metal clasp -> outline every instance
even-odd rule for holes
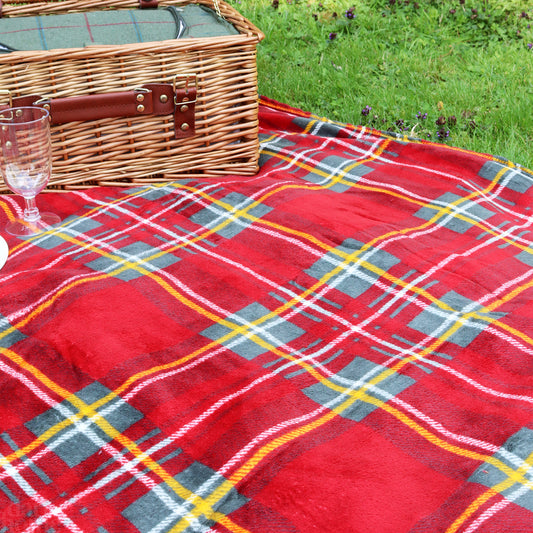
[[[48,111],[50,111],[51,102],[49,97],[43,97],[30,104],[33,106],[41,107],[47,110]]]
[[[10,108],[14,106],[13,105],[12,95],[11,91],[3,89],[0,89],[0,96],[8,96],[9,100],[9,106]]]
[[[184,83],[185,92],[186,96],[189,92],[189,88],[191,84],[191,80],[192,78],[194,81],[195,94],[198,88],[198,82],[196,74],[190,73],[191,74],[176,75],[173,79],[174,105],[178,105],[186,102],[184,101],[179,103],[176,99],[176,92],[178,83],[182,82],[182,86]],[[186,100],[187,103],[196,103],[196,96],[194,100]]]

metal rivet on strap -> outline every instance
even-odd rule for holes
[[[186,131],[191,127],[187,124],[189,123],[183,123],[181,126],[181,130],[184,131]]]
[[[140,103],[137,107],[137,111],[141,113],[145,110],[145,106],[141,104]]]
[[[21,117],[23,113],[24,112],[20,109],[18,109],[15,114],[17,117]]]
[[[182,105],[180,109],[181,112],[187,112],[189,109],[188,105]]]
[[[161,95],[160,96],[160,102],[165,103],[168,101],[168,96],[164,94],[163,94]]]
[[[5,148],[9,149],[13,146],[12,145],[11,141],[6,141],[5,146]]]
[[[144,98],[144,94],[137,94],[136,99],[139,102],[143,102],[145,97]]]

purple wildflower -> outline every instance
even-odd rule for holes
[[[354,10],[355,12],[355,7],[350,7],[345,13],[345,17],[348,19],[354,19],[356,16]]]

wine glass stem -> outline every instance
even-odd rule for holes
[[[25,203],[24,215],[23,216],[25,221],[30,222],[34,222],[40,218],[39,210],[36,205],[35,197],[24,197]]]

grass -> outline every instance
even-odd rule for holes
[[[365,125],[500,156],[533,169],[533,8],[523,11],[523,2],[512,0],[419,0],[321,0],[228,0],[246,17],[259,27],[267,37],[258,47],[259,93],[333,120]]]

